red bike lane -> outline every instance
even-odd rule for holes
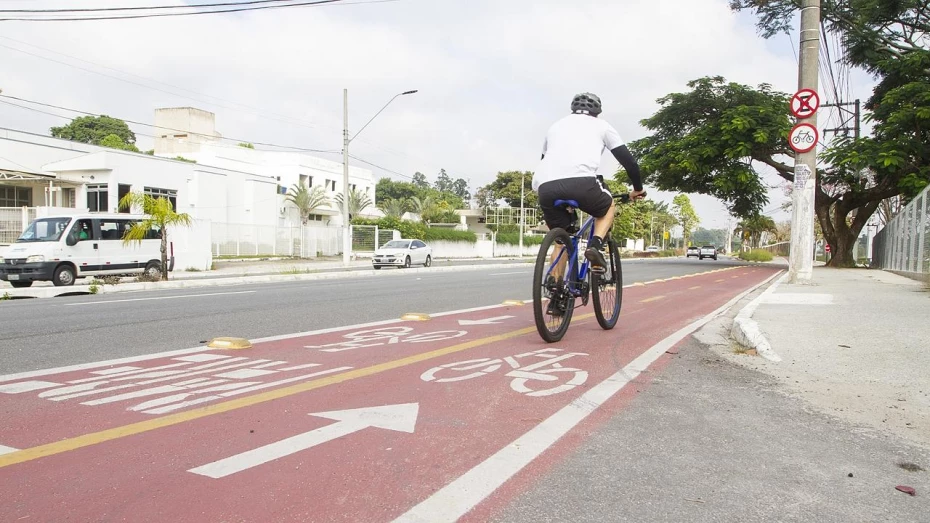
[[[5,494],[0,519],[103,521],[329,521],[454,520],[478,506],[470,515],[485,513],[506,500],[508,491],[544,469],[559,450],[532,434],[550,420],[565,425],[564,409],[592,400],[590,410],[604,416],[622,402],[622,395],[601,392],[660,342],[775,273],[767,269],[741,268],[627,288],[620,323],[612,332],[599,329],[589,308],[579,308],[564,341],[547,346],[536,334],[530,306],[505,306],[432,317],[429,321],[406,321],[265,342],[243,351],[205,351],[129,364],[0,382],[0,409],[6,421],[0,429],[0,445],[21,450],[0,455],[0,484]],[[505,455],[516,444],[518,449],[540,447],[526,456]],[[502,459],[504,464],[476,473],[490,459]],[[453,495],[454,503],[446,501],[450,489],[464,488],[466,495]],[[527,462],[506,473],[516,459]]]

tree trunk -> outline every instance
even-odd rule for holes
[[[844,268],[855,267],[857,262],[853,256],[853,250],[861,231],[880,203],[879,201],[869,202],[863,206],[850,208],[849,204],[841,199],[832,202],[826,198],[817,198],[815,202],[815,208],[826,242],[830,247],[830,258],[826,265],[830,267]],[[851,212],[858,209],[850,224],[847,217]]]
[[[168,281],[168,267],[167,244],[167,234],[166,227],[162,227],[161,234],[161,244],[160,248],[161,256],[161,281]]]

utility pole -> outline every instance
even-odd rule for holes
[[[810,151],[796,154],[795,165],[795,186],[792,196],[793,203],[792,224],[789,264],[789,283],[810,283],[812,279],[813,265],[812,260],[814,244],[814,208],[817,150],[816,143]],[[818,88],[820,33],[820,0],[801,0],[801,18],[799,72],[799,89],[810,89],[816,92]],[[797,123],[808,123],[816,129],[817,123],[817,113],[813,110],[807,118],[799,119]],[[797,177],[799,172],[810,172],[808,176]]]
[[[725,246],[727,254],[732,254],[732,221],[728,218],[727,224],[726,237],[726,244]]]
[[[343,159],[343,201],[342,216],[344,225],[343,244],[343,265],[349,266],[351,255],[351,233],[349,215],[349,155],[348,148],[351,141],[358,137],[361,132],[380,114],[388,107],[393,100],[400,96],[415,94],[419,90],[411,90],[400,93],[391,98],[380,110],[359,129],[352,138],[349,137],[348,122],[348,100],[347,89],[344,89],[344,136]]]
[[[524,208],[524,199],[525,179],[524,181],[525,174],[521,172],[521,197],[520,216],[519,239],[519,247],[518,256],[521,257],[523,256],[523,246],[524,224],[525,219]]]
[[[342,217],[344,226],[343,243],[343,264],[348,266],[350,262],[351,250],[351,233],[349,215],[349,154],[348,149],[349,145],[348,114],[348,102],[347,89],[344,89],[344,137],[343,160],[343,194]]]

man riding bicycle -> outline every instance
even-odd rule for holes
[[[592,263],[592,270],[605,271],[608,263],[600,251],[615,217],[616,208],[611,192],[606,188],[597,172],[604,150],[608,149],[626,171],[634,189],[630,194],[631,201],[645,197],[639,167],[637,163],[615,129],[607,122],[596,118],[602,111],[600,97],[590,93],[581,93],[574,97],[571,104],[572,113],[553,124],[548,131],[544,142],[542,159],[532,179],[532,188],[538,192],[539,200],[547,226],[551,229],[558,228],[568,229],[575,221],[575,217],[563,208],[554,206],[555,200],[575,200],[580,209],[595,218],[594,234],[585,251],[585,257]],[[562,256],[556,275],[562,275],[566,259]],[[559,253],[557,249],[552,255],[554,261]]]

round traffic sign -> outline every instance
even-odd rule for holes
[[[790,104],[792,113],[796,118],[805,119],[814,115],[819,108],[820,102],[819,96],[815,90],[805,88],[798,91],[792,98]]]
[[[819,140],[819,134],[817,128],[810,124],[806,123],[800,123],[793,128],[789,135],[789,144],[792,149],[798,153],[805,153],[813,149]]]

